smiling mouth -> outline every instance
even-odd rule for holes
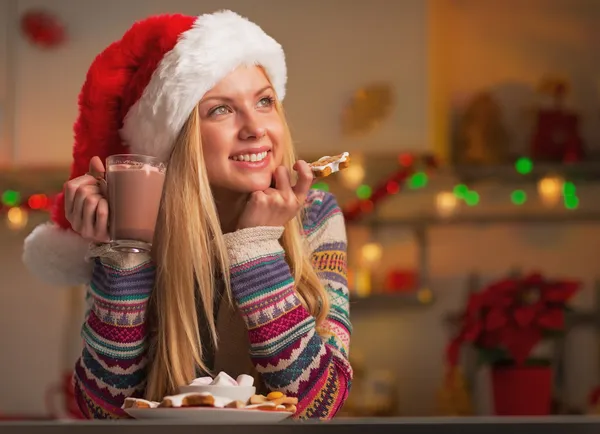
[[[235,155],[228,158],[235,161],[250,162],[259,162],[265,159],[270,151],[264,151],[263,152],[255,153],[243,154]]]

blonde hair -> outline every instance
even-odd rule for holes
[[[216,349],[218,343],[214,307],[215,289],[219,276],[223,279],[226,297],[230,297],[229,261],[215,203],[209,186],[202,149],[199,114],[196,107],[191,114],[175,144],[169,163],[154,243],[153,254],[157,267],[155,287],[148,306],[150,354],[145,398],[158,401],[166,395],[176,393],[179,386],[186,384],[196,377],[196,368],[209,372],[203,360],[197,309],[202,309],[207,319],[211,339]],[[286,225],[281,241],[293,276],[297,292],[303,304],[316,320],[317,328],[321,325],[329,311],[329,299],[312,265],[302,228],[303,211]],[[296,157],[281,104],[276,102],[276,108],[281,117],[286,133],[284,148],[283,165],[292,172]]]

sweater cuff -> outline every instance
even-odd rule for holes
[[[284,231],[284,227],[255,227],[242,229],[224,235],[224,240],[229,254],[230,264],[233,265],[244,263],[259,257],[281,253],[283,249],[279,241]]]

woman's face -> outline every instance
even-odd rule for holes
[[[284,125],[275,105],[276,94],[261,68],[255,66],[247,67],[241,66],[223,79],[203,97],[198,107],[201,120],[201,133],[204,157],[209,181],[213,189],[245,193],[266,190],[271,184],[273,171],[282,164],[284,141]]]

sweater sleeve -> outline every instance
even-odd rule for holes
[[[233,296],[248,328],[251,359],[269,390],[278,390],[300,399],[295,417],[301,419],[332,419],[347,398],[353,374],[348,358],[351,329],[346,271],[346,236],[343,215],[333,196],[322,192],[311,192],[307,201],[307,216],[304,228],[312,255],[313,264],[328,294],[331,307],[327,319],[317,333],[315,320],[302,304],[294,286],[294,280],[279,241],[284,228],[263,227],[246,229],[225,235],[231,262],[231,282]]]
[[[74,377],[75,394],[81,411],[87,419],[111,419],[128,417],[121,407],[126,397],[143,397],[146,380],[145,366],[147,362],[147,334],[145,317],[147,303],[154,284],[155,268],[149,257],[139,254],[121,255],[118,260],[110,257],[95,257],[93,276],[88,286],[87,297],[89,308],[82,328],[83,348],[81,357],[76,362]]]

